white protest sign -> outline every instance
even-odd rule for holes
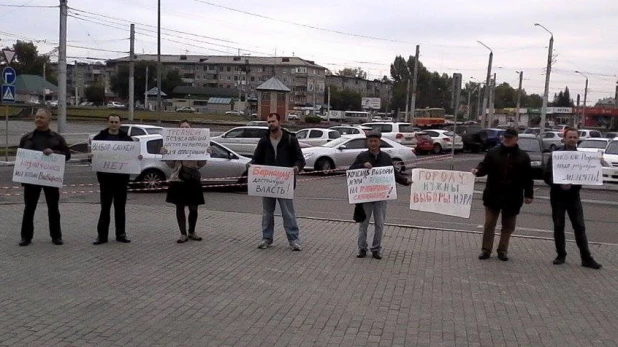
[[[13,182],[61,188],[63,184],[64,173],[65,169],[65,156],[57,154],[45,155],[41,152],[19,148],[17,151],[13,175]]]
[[[294,195],[294,179],[295,175],[294,168],[255,165],[251,165],[248,170],[248,195],[253,196],[270,197],[274,198],[293,199]]]
[[[118,141],[92,141],[91,146],[93,156],[92,159],[92,170],[96,172],[100,172],[124,174],[139,174],[141,171],[141,163],[138,157],[140,154],[140,142]]]
[[[552,160],[553,180],[554,184],[596,185],[603,185],[602,166],[601,162],[602,154],[598,152],[559,151],[554,151],[552,154]]]
[[[397,192],[395,184],[394,168],[391,165],[386,167],[378,167],[370,169],[358,169],[346,171],[348,194],[349,203],[352,204],[378,201],[393,200],[397,200]]]
[[[418,211],[431,212],[439,214],[466,218],[470,217],[472,203],[474,190],[475,176],[469,172],[465,172],[442,170],[418,169],[412,169],[412,181],[410,201],[410,209]]]
[[[166,149],[167,153],[163,155],[163,160],[206,160],[211,157],[207,151],[210,144],[210,129],[196,128],[164,128],[162,132],[163,142],[163,147]]]

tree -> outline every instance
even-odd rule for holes
[[[567,86],[564,91],[560,91],[558,94],[554,94],[554,98],[552,104],[552,106],[559,107],[571,107],[574,105],[573,101],[570,96],[570,92]]]
[[[358,68],[344,68],[343,70],[339,70],[336,75],[347,77],[366,79],[367,77],[367,73],[360,67],[356,67]]]
[[[38,75],[42,76],[43,72],[43,65],[50,62],[49,56],[39,54],[37,47],[32,42],[18,41],[10,49],[15,52],[15,56],[11,64],[12,67],[16,70],[17,74],[25,74]],[[57,80],[53,73],[52,69],[48,68],[46,71],[46,79],[55,85]],[[0,56],[0,60],[5,61],[4,56]],[[9,49],[9,47],[5,47],[5,49]]]
[[[135,81],[135,97],[137,101],[144,97],[146,90],[145,86],[146,72],[146,67],[148,67],[148,90],[157,85],[156,76],[156,63],[154,62],[139,61],[135,65],[134,77]],[[127,100],[129,93],[129,65],[120,65],[116,74],[111,77],[111,90],[121,98]],[[161,82],[163,86],[165,79]],[[167,93],[163,87],[162,86],[162,90]]]
[[[530,107],[535,108],[542,107],[543,101],[543,97],[537,94],[532,94],[528,96],[526,95],[522,96],[522,107]]]
[[[101,85],[89,85],[85,90],[85,96],[88,101],[97,104],[101,104],[105,102],[105,88]]]
[[[169,95],[172,94],[172,93],[175,88],[183,83],[181,73],[177,70],[172,70],[167,72],[163,80],[162,81],[162,91]]]
[[[362,98],[361,94],[352,90],[348,90],[346,89],[342,90],[335,88],[331,88],[331,105],[332,109],[339,110],[360,111],[361,109]]]

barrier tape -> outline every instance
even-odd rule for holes
[[[411,164],[439,162],[447,159],[451,159],[453,155],[447,154],[445,155],[441,155],[418,159]],[[328,174],[344,172],[347,170],[341,169],[333,169],[327,170],[304,171],[299,173],[299,176],[319,174]],[[233,181],[232,180],[238,181],[248,176],[233,176],[231,177],[227,177],[206,179],[202,179],[202,182]],[[99,186],[99,183],[83,183],[81,184],[72,184],[64,185],[63,188],[90,187]],[[229,184],[213,185],[208,184],[207,187],[223,187],[242,186],[247,184],[245,183],[238,183],[234,184],[230,183]],[[159,190],[163,190],[167,188],[129,188],[129,192],[136,191],[146,191],[150,189]],[[22,189],[22,186],[0,186],[0,189],[8,190],[13,189]],[[143,186],[145,182],[129,182],[128,186]],[[0,194],[0,196],[14,196],[14,194]],[[314,180],[316,179],[309,179],[307,180],[297,180],[300,182]],[[316,178],[319,179],[329,178],[328,177]],[[341,175],[329,176],[332,177],[337,177]],[[170,181],[169,180],[164,182],[166,183]]]

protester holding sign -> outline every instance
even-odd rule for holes
[[[126,215],[125,210],[127,198],[127,191],[129,179],[129,174],[123,173],[97,172],[97,177],[100,188],[100,196],[101,210],[97,227],[98,238],[92,243],[95,245],[100,245],[108,242],[111,207],[113,202],[114,207],[115,227],[116,241],[123,243],[127,243],[132,242],[127,238],[126,231]],[[120,116],[116,114],[110,114],[107,119],[108,127],[94,137],[92,141],[114,141],[133,142],[133,139],[125,132],[120,130],[121,122]],[[139,155],[133,160],[141,160],[143,156]]]
[[[517,216],[524,202],[529,205],[533,200],[533,187],[534,183],[532,174],[531,163],[529,155],[518,147],[518,134],[515,129],[510,128],[505,131],[503,140],[501,144],[489,150],[484,159],[477,167],[470,171],[478,177],[488,176],[485,189],[483,193],[483,201],[485,208],[485,218],[482,249],[479,259],[488,259],[493,249],[495,228],[499,216],[502,212],[502,224],[501,235],[497,251],[499,260],[508,261],[507,255],[510,237],[515,229]]]
[[[255,150],[252,160],[249,164],[284,167],[293,168],[295,174],[299,173],[305,166],[305,160],[298,141],[295,135],[280,127],[280,115],[277,113],[271,113],[267,118],[269,130],[265,137],[261,138]],[[301,241],[299,237],[299,230],[295,215],[293,199],[269,197],[262,197],[263,206],[262,229],[262,240],[258,246],[261,249],[266,249],[272,245],[274,238],[274,211],[278,200],[282,214],[284,227],[290,247],[295,251],[301,251]]]
[[[568,213],[574,232],[577,245],[580,251],[580,255],[582,260],[582,266],[595,269],[599,269],[603,266],[596,262],[591,255],[588,244],[585,228],[583,209],[580,197],[580,193],[581,185],[563,184],[554,184],[554,163],[551,157],[546,167],[544,180],[550,187],[550,201],[552,209],[552,217],[554,225],[554,237],[557,254],[557,256],[553,262],[556,265],[564,264],[566,256],[565,225],[565,213]],[[579,132],[573,128],[566,128],[564,135],[564,146],[556,151],[561,151],[572,152],[577,151],[577,145],[579,141]]]
[[[367,254],[367,231],[372,213],[374,216],[374,222],[375,226],[374,237],[371,250],[374,259],[382,259],[381,250],[382,250],[381,243],[386,215],[387,201],[386,199],[382,201],[367,202],[357,205],[355,216],[360,222],[358,238],[358,243],[359,251],[357,257],[364,258]],[[360,153],[350,168],[350,170],[365,168],[370,169],[378,167],[393,167],[392,159],[389,154],[380,150],[381,133],[372,130],[367,136],[368,151]],[[407,178],[402,176],[398,171],[393,168],[393,172],[396,182],[403,185],[409,186],[412,182]],[[359,210],[362,204],[362,211]]]
[[[202,189],[200,169],[206,165],[207,160],[166,160],[165,163],[173,170],[170,176],[170,183],[167,191],[166,202],[176,205],[176,216],[181,235],[176,243],[183,243],[191,239],[197,241],[203,240],[196,233],[196,225],[198,217],[198,206],[205,204],[205,201]],[[191,128],[190,123],[186,120],[182,120],[179,125],[179,128],[186,129]],[[185,214],[185,207],[188,207],[189,212],[188,217],[188,235],[187,232],[187,217]],[[164,147],[160,150],[165,156],[168,152],[168,149]],[[209,141],[206,145],[208,147]]]
[[[44,186],[31,184],[23,184],[24,188],[24,194],[25,208],[22,222],[20,246],[26,246],[30,244],[33,237],[34,229],[34,216],[40,195],[42,189],[44,192],[48,210],[48,215],[50,234],[52,241],[55,245],[63,245],[60,221],[59,202],[60,193],[57,187]],[[60,135],[49,128],[52,116],[51,111],[44,109],[39,109],[35,115],[35,130],[23,136],[20,141],[19,148],[44,152],[47,157],[53,153],[64,155],[65,162],[70,159],[71,154],[65,139]]]

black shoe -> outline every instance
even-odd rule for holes
[[[561,265],[565,263],[565,257],[561,256],[558,256],[554,259],[553,264],[556,265]]]
[[[498,253],[498,259],[502,261],[508,261],[509,259],[507,255],[505,254],[507,253]]]
[[[19,246],[27,246],[31,244],[31,240],[27,240],[23,239],[19,242]]]
[[[124,237],[120,237],[116,238],[117,243],[118,242],[125,243],[129,243],[132,241],[130,240],[125,236]]]
[[[52,243],[55,245],[63,245],[64,242],[63,241],[61,238],[54,238],[56,239],[52,239]]]
[[[596,262],[593,258],[590,258],[586,260],[582,260],[582,266],[585,267],[595,269],[601,269],[602,265]]]
[[[490,253],[488,252],[483,251],[478,257],[478,259],[482,260],[489,259],[490,257]]]
[[[359,251],[356,257],[359,258],[365,258],[367,254],[367,250],[359,250]]]
[[[372,257],[375,259],[382,259],[382,257],[379,251],[372,251]]]
[[[93,243],[93,245],[100,245],[108,242],[108,240],[107,239],[103,239],[97,238]]]

